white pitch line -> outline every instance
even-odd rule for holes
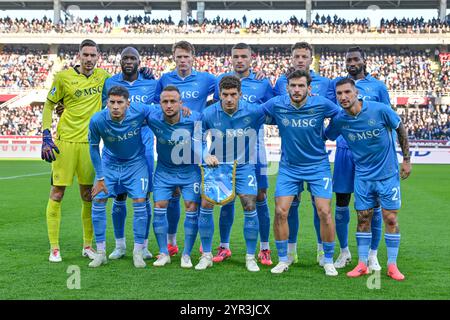
[[[43,172],[41,173],[30,174],[24,175],[13,176],[5,177],[0,177],[0,180],[5,180],[21,178],[26,177],[38,176],[48,174],[51,172]]]

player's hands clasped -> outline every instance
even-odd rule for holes
[[[96,180],[96,182],[93,187],[91,193],[92,198],[93,198],[101,192],[103,191],[106,194],[108,194],[108,190],[104,181],[105,180]]]
[[[208,155],[205,159],[205,162],[207,166],[217,167],[219,164],[219,162],[216,156],[212,155]]]
[[[411,164],[409,160],[404,160],[401,165],[400,176],[402,179],[402,180],[406,179],[410,176],[412,168]]]
[[[42,160],[44,160],[51,163],[51,162],[56,160],[56,157],[53,151],[53,150],[57,153],[59,154],[59,150],[57,146],[53,142],[50,130],[46,129],[43,132],[43,140],[41,150],[41,156]]]

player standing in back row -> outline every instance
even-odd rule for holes
[[[61,203],[63,199],[66,187],[72,185],[74,175],[77,176],[82,204],[81,214],[83,229],[83,244],[82,255],[94,259],[95,253],[91,247],[93,238],[93,231],[91,213],[92,208],[91,193],[95,172],[89,156],[88,127],[91,116],[101,110],[102,104],[101,96],[105,80],[111,76],[105,71],[95,67],[98,60],[99,50],[97,44],[91,40],[83,40],[79,47],[80,65],[57,73],[54,79],[43,110],[43,130],[42,159],[52,163],[51,184],[51,189],[46,211],[48,232],[51,248],[49,261],[54,262],[62,261],[60,253],[59,236],[61,217]],[[56,140],[54,144],[51,134],[52,112],[58,102],[64,102],[65,110],[58,123]]]

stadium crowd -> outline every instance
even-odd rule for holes
[[[285,21],[265,21],[261,19],[254,19],[247,24],[247,19],[244,15],[241,19],[226,19],[219,17],[210,20],[206,19],[201,23],[190,17],[186,24],[182,21],[175,23],[170,16],[164,19],[151,19],[150,15],[140,16],[132,16],[126,15],[123,19],[119,14],[115,19],[106,16],[101,19],[97,16],[90,19],[75,18],[67,15],[57,24],[45,16],[41,19],[10,18],[9,16],[0,18],[0,33],[17,33],[21,32],[32,33],[81,33],[85,34],[94,33],[110,33],[116,28],[118,32],[143,34],[152,33],[233,33],[238,34],[242,32],[254,34],[277,33],[300,33],[305,32],[335,34],[340,33],[363,33],[374,32],[387,34],[450,33],[450,24],[448,20],[444,21],[434,18],[427,21],[423,18],[381,19],[379,24],[375,28],[368,18],[348,20],[337,16],[316,15],[314,20],[309,25],[304,19],[293,16]]]
[[[48,76],[49,72],[53,65],[53,62],[48,60],[46,53],[40,50],[32,50],[17,48],[13,50],[5,48],[0,53],[0,87],[21,88],[34,88],[43,87]]]

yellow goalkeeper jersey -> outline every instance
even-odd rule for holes
[[[102,92],[105,81],[111,75],[104,70],[99,68],[95,68],[93,73],[88,77],[80,73],[74,68],[70,69],[58,72],[55,76],[50,90],[47,96],[48,100],[54,103],[62,102],[64,106],[64,111],[59,121],[57,128],[57,138],[61,140],[72,142],[88,142],[88,128],[90,120],[93,114],[102,109]]]

